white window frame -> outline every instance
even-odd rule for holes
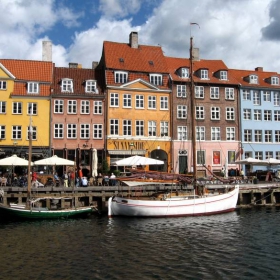
[[[254,109],[254,121],[261,121],[262,119],[262,111],[259,109]]]
[[[197,120],[204,120],[205,118],[205,113],[204,106],[195,106],[195,115]]]
[[[274,133],[274,142],[276,143],[280,143],[280,130],[275,130]]]
[[[77,139],[77,124],[67,124],[67,139]]]
[[[94,106],[93,110],[93,114],[96,115],[102,115],[103,113],[103,102],[101,101],[94,101],[93,104],[93,108]]]
[[[119,120],[117,119],[110,119],[110,135],[114,135],[118,136],[119,134]]]
[[[196,126],[196,140],[199,141],[205,141],[205,133],[206,135],[205,127],[203,126]]]
[[[7,105],[6,101],[0,101],[0,114],[6,114],[6,103]]]
[[[132,121],[128,119],[124,119],[123,122],[123,136],[132,136]]]
[[[262,130],[261,130],[257,129],[259,130],[254,130],[254,142],[259,143],[257,142],[262,142]]]
[[[169,133],[169,123],[166,121],[160,121],[160,136],[163,137],[168,137]]]
[[[7,88],[7,81],[0,80],[0,90],[6,90]]]
[[[32,141],[36,141],[37,139],[37,128],[36,126],[32,126],[31,131],[32,137]],[[29,134],[30,126],[27,126],[26,140],[29,140]]]
[[[168,97],[166,96],[160,96],[160,110],[168,110]]]
[[[37,103],[29,102],[31,103],[27,103],[27,115],[37,115],[38,109],[38,107]]]
[[[181,68],[180,75],[181,73],[180,77],[181,75],[181,78],[189,78],[189,68]]]
[[[161,86],[162,84],[162,75],[160,74],[150,74],[150,83],[154,85]]]
[[[258,84],[258,76],[256,75],[250,75],[249,78],[249,83],[252,84]]]
[[[250,90],[242,90],[242,96],[243,100],[251,100],[251,94]]]
[[[225,99],[228,100],[234,100],[235,96],[234,95],[234,88],[225,88]]]
[[[157,131],[157,125],[156,121],[148,121],[148,133],[149,137],[154,137],[158,134],[156,133]]]
[[[115,71],[114,73],[115,83],[120,83],[122,84],[127,83],[128,79],[128,72],[120,71]]]
[[[187,140],[187,126],[178,126],[177,129],[177,136],[178,140]]]
[[[273,98],[274,106],[280,106],[280,92],[276,91],[278,92],[274,92],[273,94]]]
[[[263,100],[266,102],[271,102],[271,92],[269,91],[264,91],[263,94]]]
[[[63,114],[64,110],[64,100],[54,100],[54,114]]]
[[[277,77],[273,76],[272,78],[271,76],[271,84],[274,85],[279,85],[279,77]]]
[[[110,107],[119,107],[119,94],[117,93],[110,93]]]
[[[90,139],[90,124],[80,124],[80,139]]]
[[[96,93],[96,80],[86,80],[85,88],[85,92],[88,93]]]
[[[244,142],[252,142],[252,130],[250,129],[244,129],[243,135],[244,137]]]
[[[132,95],[130,94],[123,94],[123,108],[132,108]]]
[[[221,70],[220,73],[220,80],[227,80],[227,76],[228,72],[224,70]]]
[[[56,123],[55,125],[54,123],[54,139],[63,139],[64,137],[64,124],[60,123]]]
[[[226,140],[229,141],[235,141],[235,127],[227,127],[226,130]]]
[[[274,110],[274,121],[280,121],[280,110]]]
[[[264,142],[267,143],[272,143],[272,130],[264,130]]]
[[[209,79],[208,72],[208,70],[206,69],[201,69],[200,72],[201,79],[204,80]]]
[[[219,87],[210,87],[210,98],[213,99],[219,99]]]
[[[77,100],[68,100],[67,103],[67,114],[77,114]]]
[[[61,92],[73,92],[73,81],[72,79],[64,78],[63,80],[62,78],[61,85]]]
[[[220,127],[211,127],[211,141],[220,141],[221,139],[221,131]]]
[[[226,120],[230,120],[231,121],[235,120],[235,108],[233,107],[226,107]]]
[[[22,102],[12,102],[12,106],[13,110],[12,109],[12,114],[16,114],[17,115],[22,114]]]
[[[198,150],[196,151],[197,155],[196,160],[197,161],[197,165],[205,165],[206,155],[206,151],[204,150]]]
[[[220,120],[220,107],[211,107],[211,120]]]
[[[204,87],[202,86],[195,86],[195,98],[199,99],[203,99],[204,97]]]
[[[27,92],[30,94],[38,94],[39,92],[39,83],[37,82],[28,82],[27,85]]]
[[[103,125],[101,124],[93,124],[93,139],[103,139]]]
[[[272,111],[270,110],[264,110],[263,115],[263,120],[266,121],[272,121]]]
[[[138,109],[144,109],[144,95],[136,95],[135,98],[135,108]]]
[[[156,96],[148,96],[148,109],[156,109]]]
[[[253,104],[256,105],[261,105],[261,101],[260,92],[256,90],[254,90],[253,93]]]
[[[90,114],[90,101],[88,100],[81,100],[80,103],[80,114]]]
[[[187,105],[177,105],[177,119],[187,119]]]
[[[186,86],[187,85],[177,85],[177,97],[181,98],[185,98],[187,97]]]
[[[0,125],[0,139],[6,139],[6,126],[4,125]]]
[[[144,136],[144,120],[135,120],[135,135],[138,136]]]
[[[22,127],[19,125],[13,125],[12,128],[12,135],[11,139],[14,140],[18,140],[22,139]]]

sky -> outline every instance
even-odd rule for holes
[[[68,67],[69,62],[81,63],[84,68],[91,68],[92,62],[101,60],[103,41],[111,41],[125,43],[129,43],[129,34],[133,31],[138,32],[139,44],[157,46],[161,46],[165,56],[189,58],[190,37],[193,36],[194,46],[199,49],[201,59],[222,59],[228,68],[253,70],[257,67],[263,67],[265,71],[274,71],[280,73],[280,0],[0,0],[0,58],[15,59],[42,60],[42,41],[52,41],[52,59],[57,67]],[[189,23],[198,23],[193,26]]]

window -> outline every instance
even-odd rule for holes
[[[27,106],[27,115],[37,115],[37,103],[28,103]]]
[[[263,160],[263,152],[259,151],[256,151],[255,154],[255,158],[261,160]]]
[[[201,150],[197,151],[197,164],[200,165],[204,165],[205,163],[205,151]]]
[[[131,94],[124,94],[123,97],[123,107],[127,108],[131,108],[132,106],[132,98]]]
[[[184,97],[185,99],[186,95],[186,85],[177,85],[177,97]]]
[[[39,91],[39,84],[36,82],[28,82],[27,87],[27,92],[30,93],[38,93]]]
[[[131,120],[123,120],[123,135],[126,136],[131,136],[132,134],[132,124]]]
[[[226,120],[235,120],[235,112],[234,107],[230,107],[226,108]]]
[[[115,119],[111,119],[110,122],[110,134],[113,135],[119,135],[119,120]]]
[[[260,96],[260,92],[258,91],[253,91],[253,104],[256,105],[261,105]]]
[[[251,120],[251,109],[243,109],[243,119],[246,120]]]
[[[220,129],[220,127],[211,127],[211,139],[212,141],[216,141],[221,140]]]
[[[21,139],[22,137],[22,131],[21,126],[19,126],[15,125],[17,126],[12,126],[12,139],[14,140]]]
[[[165,96],[161,96],[160,99],[160,109],[163,110],[168,110],[168,97]]]
[[[228,151],[228,164],[235,164],[235,158],[236,156],[235,151]]]
[[[162,85],[162,75],[156,74],[150,74],[150,83],[156,85]]]
[[[250,75],[249,78],[249,83],[252,84],[257,84],[258,82],[258,76],[256,75]]]
[[[81,100],[81,102],[80,107],[81,105],[80,113],[83,114],[89,114],[90,112],[90,101],[86,100]]]
[[[164,121],[161,121],[160,124],[160,135],[161,137],[168,136],[169,127],[168,122]]]
[[[195,98],[204,98],[204,87],[202,86],[195,86]]]
[[[280,151],[276,151],[275,154],[276,154],[275,158],[279,160],[280,160]]]
[[[264,133],[264,142],[268,142],[268,143],[272,142],[272,131],[270,130],[265,130]]]
[[[204,107],[205,106],[197,106],[195,107],[195,111],[196,119],[204,120],[203,119],[205,118]]]
[[[64,125],[62,124],[54,124],[54,138],[63,139],[64,137]]]
[[[177,118],[180,119],[186,119],[187,117],[187,106],[185,105],[177,105]]]
[[[115,75],[115,83],[127,83],[128,73],[126,72],[122,72],[118,71],[114,73]]]
[[[276,143],[280,143],[280,130],[275,130],[274,134],[275,136],[275,141]]]
[[[32,140],[37,140],[37,129],[34,125],[32,128],[31,126],[31,132]],[[30,126],[28,126],[27,129],[27,137],[26,137],[28,141],[29,139]]]
[[[151,136],[156,136],[156,122],[154,121],[148,121],[148,135]]]
[[[0,101],[0,114],[5,114],[6,112],[6,101]]]
[[[199,126],[197,126],[196,129],[196,140],[200,141],[204,141],[205,139],[205,127]]]
[[[62,80],[61,91],[64,92],[73,92],[73,81],[70,79],[64,79]]]
[[[235,128],[233,127],[227,127],[226,130],[226,140],[229,141],[234,141],[235,139]]]
[[[5,130],[6,132],[5,127],[4,125],[0,125],[0,139],[5,139],[6,137]]]
[[[111,93],[110,96],[110,107],[119,107],[119,94],[117,93]]]
[[[189,69],[187,68],[181,68],[181,69],[180,73],[181,71],[180,75],[181,73],[181,78],[189,78]]]
[[[234,89],[232,88],[225,88],[225,99],[228,100],[234,100]]]
[[[93,127],[93,139],[102,139],[103,137],[103,125],[101,124],[94,124]]]
[[[267,102],[271,102],[271,95],[270,91],[264,91],[263,96],[263,100]]]
[[[220,118],[220,108],[218,107],[211,107],[211,120],[219,120]]]
[[[201,72],[201,79],[208,79],[208,70],[204,69],[202,69]]]
[[[187,126],[178,126],[177,129],[178,137],[177,135],[178,139],[179,140],[187,140]]]
[[[144,121],[142,120],[137,120],[135,121],[135,125],[136,133],[135,131],[136,136],[144,136]]]
[[[7,82],[2,80],[0,80],[0,90],[6,90],[7,88]]]
[[[277,77],[271,77],[271,84],[274,85],[279,85],[279,78]]]
[[[227,71],[220,71],[220,79],[223,80],[227,80]]]
[[[280,93],[278,92],[274,92],[273,96],[274,102],[274,106],[280,106]]]
[[[210,98],[213,99],[219,99],[219,87],[210,87]]]
[[[88,124],[80,124],[80,138],[83,139],[89,139],[90,137],[90,125]]]
[[[136,103],[135,106],[137,109],[141,109],[139,108],[143,109],[144,107],[144,96],[142,95],[136,95],[135,100]]]
[[[272,114],[271,110],[264,110],[264,121],[272,121]]]
[[[14,102],[12,103],[13,105],[13,114],[22,114],[22,102]]]
[[[255,142],[262,142],[262,130],[255,130]]]
[[[148,96],[148,108],[151,109],[156,109],[156,96]]]
[[[244,100],[251,100],[251,95],[249,90],[242,90],[243,101]]]
[[[274,121],[280,121],[280,110],[274,110]]]
[[[54,100],[54,113],[62,114],[63,112],[64,105],[64,101],[62,100]]]
[[[96,92],[96,81],[92,80],[87,80],[86,83],[85,90],[87,93],[91,93]]]
[[[246,129],[244,131],[244,142],[252,142],[252,130]]]
[[[101,114],[99,115],[103,114],[103,106],[102,101],[94,101],[94,107],[93,114]]]
[[[263,120],[262,119],[262,115],[261,110],[257,110],[259,109],[255,110],[254,111],[254,120],[259,121]]]
[[[67,138],[70,139],[76,139],[77,137],[77,125],[75,124],[67,124]]]
[[[76,114],[77,112],[77,101],[75,100],[68,100],[68,109],[67,113],[70,114]]]
[[[266,151],[265,154],[265,159],[273,158],[273,152],[271,151]]]

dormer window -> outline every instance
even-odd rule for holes
[[[227,80],[227,71],[220,71],[220,79],[223,80]]]
[[[271,85],[279,85],[279,78],[277,77],[271,77]]]
[[[96,81],[94,80],[86,80],[85,92],[86,91],[88,93],[95,93],[96,91]]]
[[[180,74],[181,78],[189,78],[189,68],[181,68],[180,70]]]
[[[63,79],[62,82],[61,87],[61,91],[64,92],[73,92],[73,80],[71,79]]]
[[[156,85],[162,85],[162,75],[158,74],[150,74],[150,83]]]
[[[28,82],[27,87],[27,92],[30,93],[37,94],[39,91],[39,83],[35,82]]]
[[[127,72],[117,71],[113,74],[115,75],[115,83],[127,83],[127,82],[128,73]]]
[[[201,69],[200,72],[200,78],[203,79],[208,79],[208,70],[206,69]]]
[[[250,74],[249,79],[250,84],[258,84],[258,76],[256,75],[251,75]]]

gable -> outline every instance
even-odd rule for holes
[[[137,80],[132,81],[121,86],[121,88],[140,89],[155,90],[159,89],[157,87],[141,79],[137,79]]]
[[[7,79],[15,79],[15,77],[14,74],[13,76],[11,72],[6,69],[8,68],[5,68],[3,64],[0,63],[0,80],[1,78],[4,79],[2,78]]]

